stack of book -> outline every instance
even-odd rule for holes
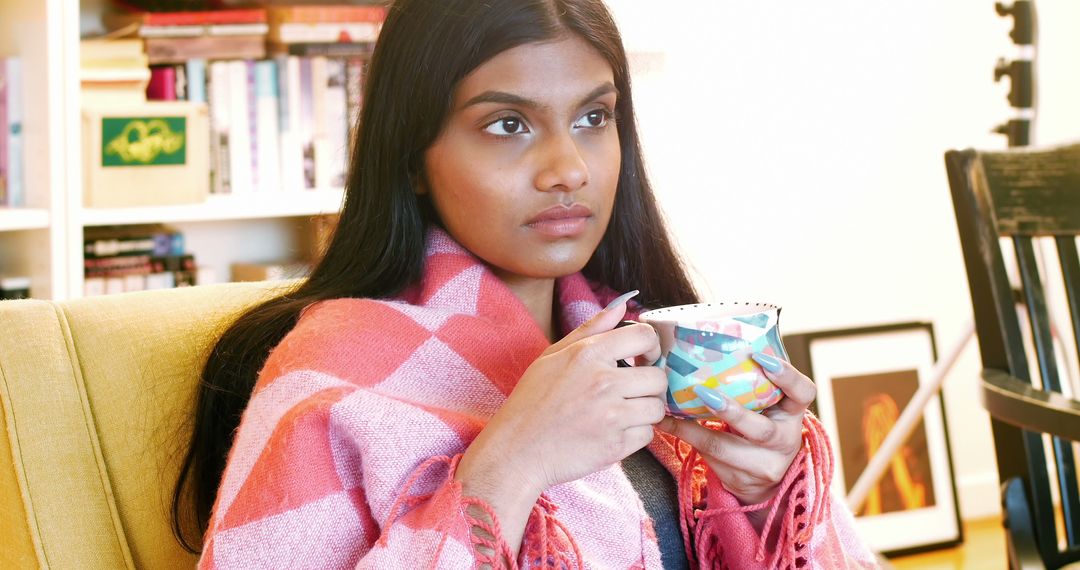
[[[83,108],[111,108],[138,107],[146,102],[146,88],[151,77],[148,59],[143,50],[142,41],[135,39],[89,39],[80,41],[80,78]]]
[[[386,8],[381,6],[311,6],[302,5],[273,7],[269,9],[269,22],[268,49],[272,55],[282,55],[348,57],[363,56],[369,54],[378,36],[386,16]]]
[[[99,227],[87,228],[84,239],[85,296],[89,296],[207,284],[216,282],[216,277],[211,269],[197,266],[193,255],[185,253],[183,234],[173,229],[160,225],[137,225],[117,227]]]
[[[237,9],[231,10],[180,12],[151,12],[131,14],[108,14],[103,18],[105,26],[116,34],[126,33],[143,38],[150,64],[155,66],[181,64],[190,59],[204,59],[214,57],[226,59],[259,59],[265,57],[265,37],[268,30],[266,11],[261,9]]]
[[[20,207],[25,205],[25,183],[23,171],[23,136],[22,132],[23,102],[23,77],[21,61],[18,57],[0,58],[0,207]]]

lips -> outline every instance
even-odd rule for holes
[[[563,220],[577,218],[587,218],[592,216],[592,211],[586,206],[579,204],[575,204],[569,207],[559,205],[546,209],[528,221],[527,224],[531,225],[539,222]]]

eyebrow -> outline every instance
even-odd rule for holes
[[[486,103],[506,104],[544,110],[550,109],[548,105],[507,92],[495,91],[486,91],[466,101],[460,108],[464,109],[474,105]],[[606,82],[593,90],[580,100],[577,106],[580,107],[595,99],[612,92],[618,94],[618,90],[612,82]]]

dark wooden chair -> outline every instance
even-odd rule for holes
[[[983,369],[981,384],[982,403],[990,415],[1002,492],[1010,567],[1014,569],[1080,567],[1080,510],[1075,443],[1080,440],[1080,402],[1070,396],[1071,387],[1064,389],[1044,282],[1047,271],[1039,272],[1035,238],[1053,238],[1064,283],[1066,294],[1073,339],[1080,339],[1080,267],[1076,239],[1080,232],[1080,144],[1047,149],[994,152],[951,151],[944,155],[970,288]],[[1019,283],[1010,283],[1002,248],[1003,240],[1014,248]],[[1061,343],[1065,351],[1080,350],[1078,345]],[[1038,365],[1034,375],[1029,368],[1029,358]],[[1022,326],[1031,326],[1027,343]]]

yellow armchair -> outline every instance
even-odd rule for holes
[[[197,558],[182,549],[172,535],[170,517],[172,488],[187,439],[199,372],[215,339],[241,310],[280,291],[289,284],[241,283],[158,291],[57,302],[30,300],[0,302],[0,547],[0,568],[192,568]]]

